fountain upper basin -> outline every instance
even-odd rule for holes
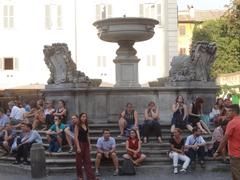
[[[98,37],[102,40],[109,42],[117,42],[125,40],[135,41],[135,42],[148,40],[149,39],[153,37],[154,33],[154,27],[159,23],[157,20],[148,18],[130,17],[125,17],[121,18],[111,18],[97,21],[92,24],[98,29]]]

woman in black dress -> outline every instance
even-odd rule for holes
[[[76,167],[78,180],[83,180],[83,172],[82,168],[84,165],[84,169],[88,180],[94,180],[96,179],[95,175],[92,170],[90,153],[91,147],[89,136],[88,122],[86,113],[81,113],[79,116],[79,124],[78,122],[76,126],[75,124],[74,135],[74,139],[76,147]]]

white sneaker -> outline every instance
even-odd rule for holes
[[[57,152],[59,153],[63,151],[62,150],[60,147]]]
[[[185,173],[187,172],[186,169],[182,168],[180,171],[180,172]]]
[[[178,168],[174,168],[174,174],[177,174],[178,172]]]

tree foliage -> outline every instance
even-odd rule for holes
[[[196,25],[193,33],[192,44],[198,41],[202,41],[215,42],[218,47],[216,60],[212,68],[211,72],[214,77],[220,73],[230,73],[240,71],[240,0],[236,0],[232,2],[232,3],[225,16],[217,20],[213,20],[207,21],[199,25]]]

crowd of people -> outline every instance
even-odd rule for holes
[[[59,100],[55,109],[51,100],[44,101],[42,99],[35,102],[27,103],[19,101],[10,101],[8,104],[10,113],[6,114],[4,109],[0,108],[0,145],[5,154],[13,153],[16,158],[15,164],[22,164],[29,165],[28,157],[32,143],[43,143],[42,138],[37,130],[43,130],[46,134],[47,139],[49,143],[48,151],[59,153],[63,151],[63,143],[66,142],[69,148],[69,153],[76,152],[76,163],[77,175],[79,180],[83,179],[83,166],[88,179],[93,180],[100,175],[100,167],[101,161],[110,159],[113,163],[115,169],[113,175],[119,175],[119,165],[115,138],[111,136],[111,129],[103,129],[102,136],[98,138],[96,145],[96,151],[95,174],[92,170],[91,165],[91,157],[90,153],[92,149],[89,134],[88,118],[86,113],[76,114],[71,115],[70,123],[67,121],[68,113],[64,100]],[[240,134],[236,135],[237,128],[240,128],[239,105],[232,105],[229,98],[226,99],[218,98],[210,113],[207,116],[203,114],[203,106],[204,102],[202,98],[198,97],[188,107],[184,102],[183,96],[179,95],[176,99],[172,106],[171,137],[169,141],[170,145],[168,155],[173,162],[173,174],[185,173],[190,166],[195,170],[197,163],[197,158],[201,168],[205,167],[205,155],[214,157],[221,155],[223,159],[223,163],[229,163],[228,155],[230,156],[231,166],[233,163],[233,171],[235,178],[240,178],[239,172],[240,144]],[[153,101],[150,101],[144,111],[144,119],[142,124],[140,124],[138,113],[133,107],[132,103],[127,103],[124,111],[120,113],[118,122],[120,133],[118,138],[127,137],[125,145],[127,152],[123,155],[123,159],[130,160],[135,166],[139,166],[147,156],[141,150],[142,144],[149,143],[151,135],[156,137],[158,144],[163,142],[160,119],[159,109]],[[208,142],[203,138],[202,134],[212,134],[212,140]],[[182,134],[185,128],[192,133],[188,135],[185,140]],[[213,134],[208,126],[211,122],[215,127]],[[179,161],[183,162],[182,169],[178,170]]]

